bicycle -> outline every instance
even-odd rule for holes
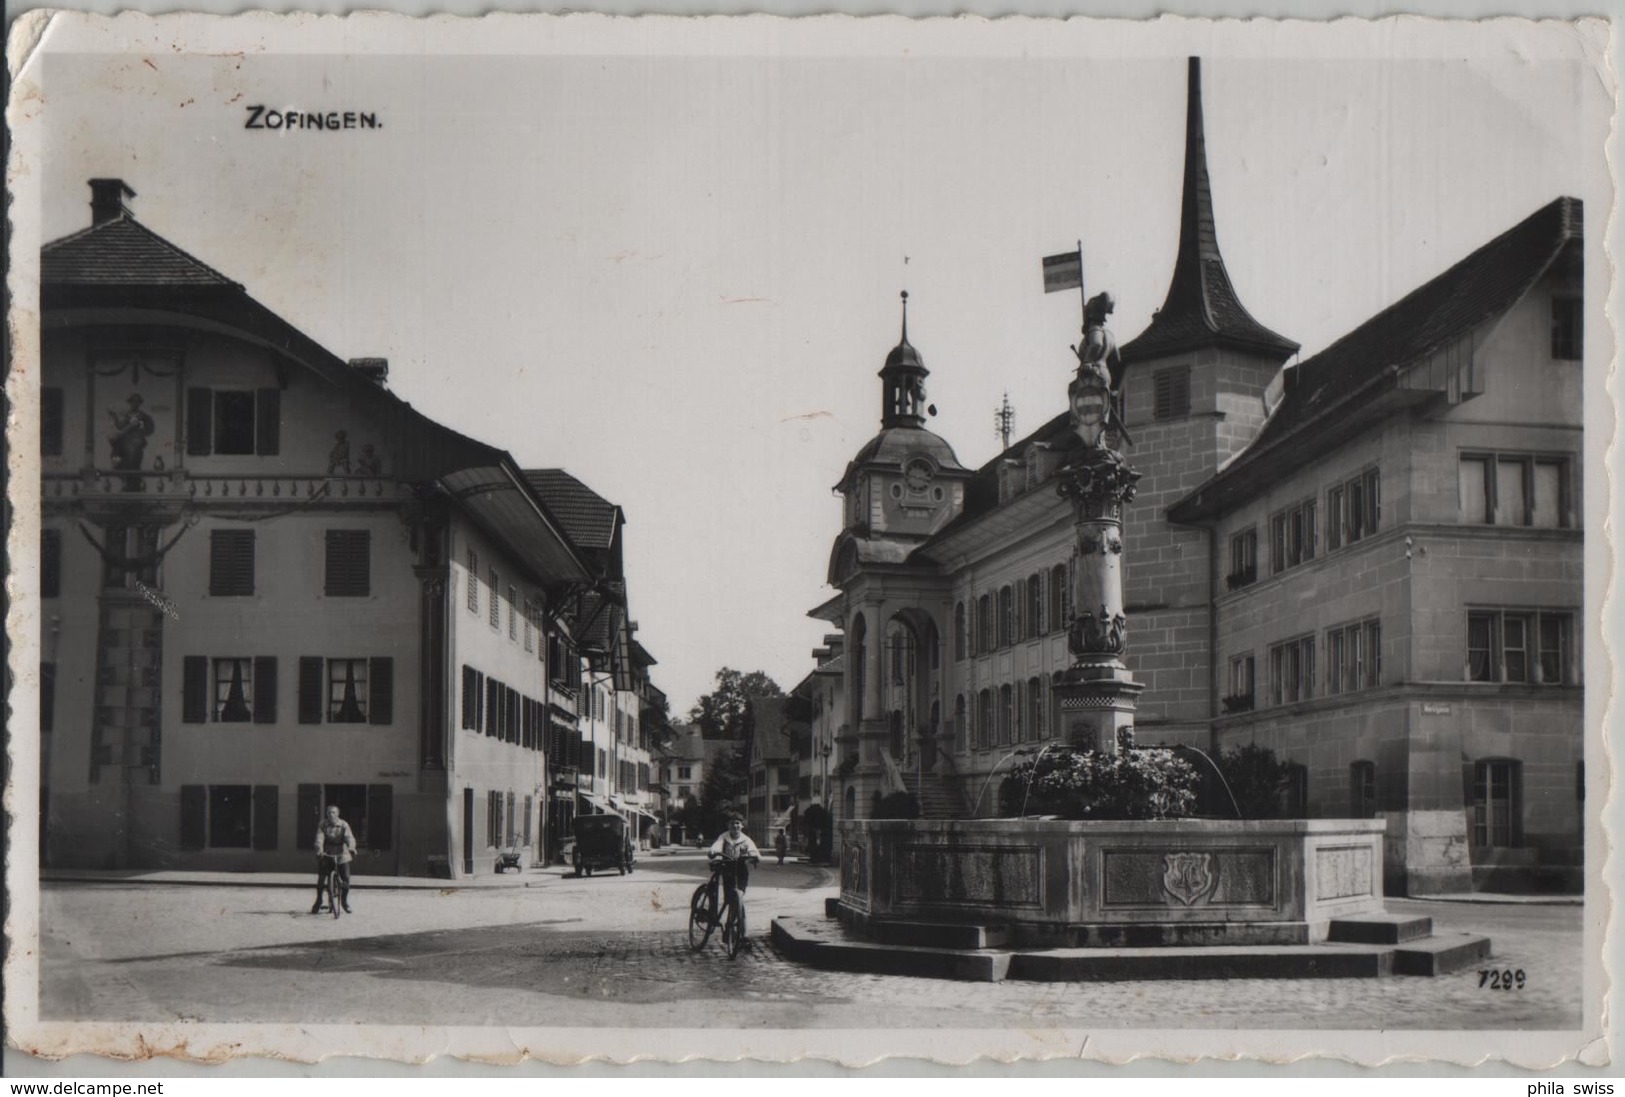
[[[334,920],[341,917],[344,901],[336,886],[338,877],[338,856],[330,854],[318,853],[319,871],[317,902],[317,913],[320,909],[323,895],[325,895]]]
[[[723,874],[735,871],[736,862],[720,860],[712,861],[712,874],[710,880],[697,886],[691,899],[688,932],[690,948],[697,952],[704,948],[714,930],[720,925],[722,929],[722,943],[730,959],[736,958],[747,938],[747,926],[743,896],[734,888],[735,900],[728,900]],[[711,911],[711,896],[713,887],[723,888],[721,898],[723,910],[719,916]]]

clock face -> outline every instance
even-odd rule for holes
[[[931,466],[927,461],[915,460],[906,465],[904,471],[905,482],[909,490],[916,493],[924,492],[929,486],[934,474]]]

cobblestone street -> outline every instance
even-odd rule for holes
[[[1565,1029],[1579,1025],[1582,907],[1389,901],[1393,912],[1431,915],[1442,928],[1488,933],[1494,941],[1494,968],[1523,971],[1523,989],[1503,991],[1482,987],[1476,970],[1438,978],[1038,984],[1014,981],[994,984],[819,971],[784,960],[766,937],[773,915],[818,917],[834,883],[829,870],[764,864],[750,890],[752,946],[730,962],[714,939],[702,953],[691,952],[685,935],[688,897],[705,870],[696,858],[646,860],[633,875],[575,880],[553,870],[528,873],[523,886],[395,889],[358,887],[351,918],[311,917],[305,888],[157,884],[51,884],[43,891],[42,1019],[494,1025],[805,1028],[1110,1028]]]

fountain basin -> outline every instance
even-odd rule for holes
[[[1254,820],[1082,821],[982,820],[856,820],[841,824],[842,883],[835,914],[847,925],[874,938],[904,944],[961,927],[980,940],[1016,947],[1104,947],[1172,945],[1308,944],[1325,940],[1331,919],[1382,914],[1382,820]]]

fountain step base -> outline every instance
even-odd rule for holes
[[[772,920],[771,941],[791,961],[831,970],[974,981],[1116,981],[1145,980],[1377,978],[1393,975],[1439,976],[1471,966],[1489,954],[1489,939],[1469,933],[1430,937],[1403,943],[1328,942],[1319,944],[1203,945],[1136,947],[1009,948],[1005,947],[957,948],[880,939],[833,920],[818,921],[783,917]]]
[[[1394,969],[1396,974],[1434,976],[1449,974],[1471,968],[1491,955],[1490,938],[1465,932],[1431,937],[1396,948]]]
[[[1427,917],[1382,914],[1349,917],[1334,919],[1330,922],[1328,941],[1341,943],[1396,944],[1427,938],[1432,934],[1432,919]]]

